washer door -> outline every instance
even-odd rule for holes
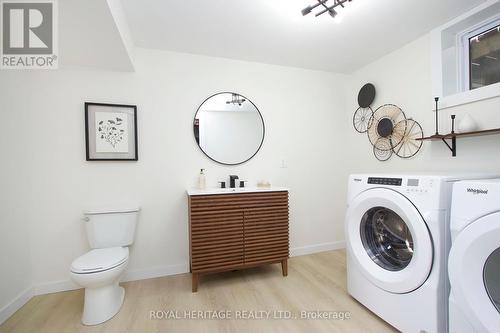
[[[500,326],[500,213],[495,213],[481,218],[470,224],[463,230],[459,234],[453,243],[449,258],[449,276],[453,294],[459,306],[477,332],[496,332]]]
[[[380,288],[393,293],[408,293],[420,287],[427,279],[432,268],[433,254],[432,241],[426,223],[418,211],[408,199],[399,193],[389,189],[375,188],[363,192],[352,201],[347,211],[346,224],[346,234],[349,252],[367,279]]]

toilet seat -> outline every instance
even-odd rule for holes
[[[114,268],[122,264],[128,260],[129,254],[128,247],[114,247],[110,248],[94,249],[74,260],[71,266],[71,272],[78,274],[88,274],[106,271]]]

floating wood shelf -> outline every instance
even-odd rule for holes
[[[467,137],[480,136],[496,134],[500,134],[500,128],[496,128],[498,129],[493,129],[477,131],[468,132],[460,133],[449,133],[445,135],[435,135],[416,140],[426,140],[435,141],[445,139],[450,139],[454,137]]]
[[[497,129],[492,129],[476,131],[467,132],[459,133],[450,133],[442,135],[438,134],[427,137],[422,138],[416,140],[429,141],[443,141],[448,147],[452,152],[452,156],[456,156],[456,138],[467,137],[485,136],[486,135],[500,134],[500,128],[495,128]],[[453,140],[452,141],[451,147],[447,141],[445,141],[449,139]]]

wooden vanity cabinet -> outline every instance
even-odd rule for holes
[[[200,275],[257,266],[265,264],[281,263],[283,275],[287,276],[287,261],[289,257],[289,221],[288,190],[221,194],[189,195],[189,224],[190,246],[190,263],[192,275],[192,291],[196,293]]]

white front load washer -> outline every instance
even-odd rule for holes
[[[481,175],[382,175],[358,174],[350,176],[348,190],[348,205],[345,224],[347,248],[347,282],[348,292],[361,303],[384,320],[399,330],[406,333],[447,333],[447,307],[449,291],[449,285],[447,277],[447,256],[450,246],[449,216],[453,183],[463,179],[481,178]],[[490,177],[482,174],[483,178]]]
[[[450,333],[483,333],[500,332],[500,180],[482,180],[480,181],[466,181],[456,183],[453,190],[452,210],[450,223],[452,242],[448,266],[451,289],[449,300],[449,317]]]

